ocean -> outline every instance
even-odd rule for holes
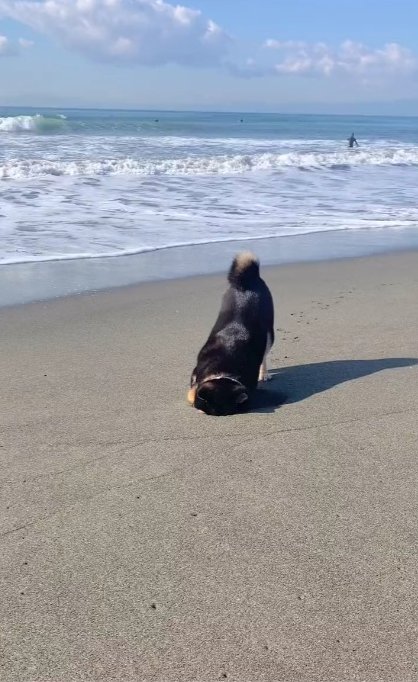
[[[402,230],[418,226],[418,118],[259,114],[60,110],[0,109],[0,264],[105,257],[151,251],[176,246],[275,237],[339,230]],[[348,150],[347,140],[354,130],[360,147]]]

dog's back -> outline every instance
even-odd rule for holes
[[[206,343],[199,353],[195,373],[197,385],[209,376],[226,375],[239,378],[243,385],[250,390],[256,388],[260,369],[267,347],[272,345],[274,338],[274,311],[271,293],[259,273],[259,262],[253,254],[246,252],[237,255],[231,265],[228,276],[230,285],[224,296],[218,317]]]

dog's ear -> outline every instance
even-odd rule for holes
[[[237,405],[241,405],[247,401],[248,401],[248,394],[244,386],[239,386],[234,390],[235,400],[235,401]]]
[[[237,404],[240,405],[244,403],[248,400],[248,394],[244,392],[238,394],[236,401]]]

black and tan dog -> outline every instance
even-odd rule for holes
[[[259,274],[259,262],[253,254],[244,252],[237,255],[233,261],[228,276],[230,286],[224,295],[219,315],[207,341],[198,354],[197,363],[191,378],[191,387],[188,393],[188,403],[210,415],[224,415],[237,413],[248,409],[250,397],[256,388],[258,381],[268,380],[266,357],[274,341],[274,310],[272,297],[269,289]]]

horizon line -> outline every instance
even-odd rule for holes
[[[224,114],[280,116],[325,116],[342,117],[346,116],[390,118],[418,118],[418,112],[414,114],[408,114],[382,113],[378,114],[349,112],[345,113],[341,113],[311,112],[313,111],[304,112],[299,110],[283,111],[278,110],[270,111],[261,110],[229,109],[195,109],[183,108],[175,109],[167,108],[123,106],[122,107],[104,106],[76,106],[54,105],[35,105],[23,104],[17,105],[12,104],[0,105],[0,110],[15,109],[37,110],[35,109],[54,110],[79,111],[97,111],[120,112],[155,113],[177,114],[179,113],[188,114]]]

